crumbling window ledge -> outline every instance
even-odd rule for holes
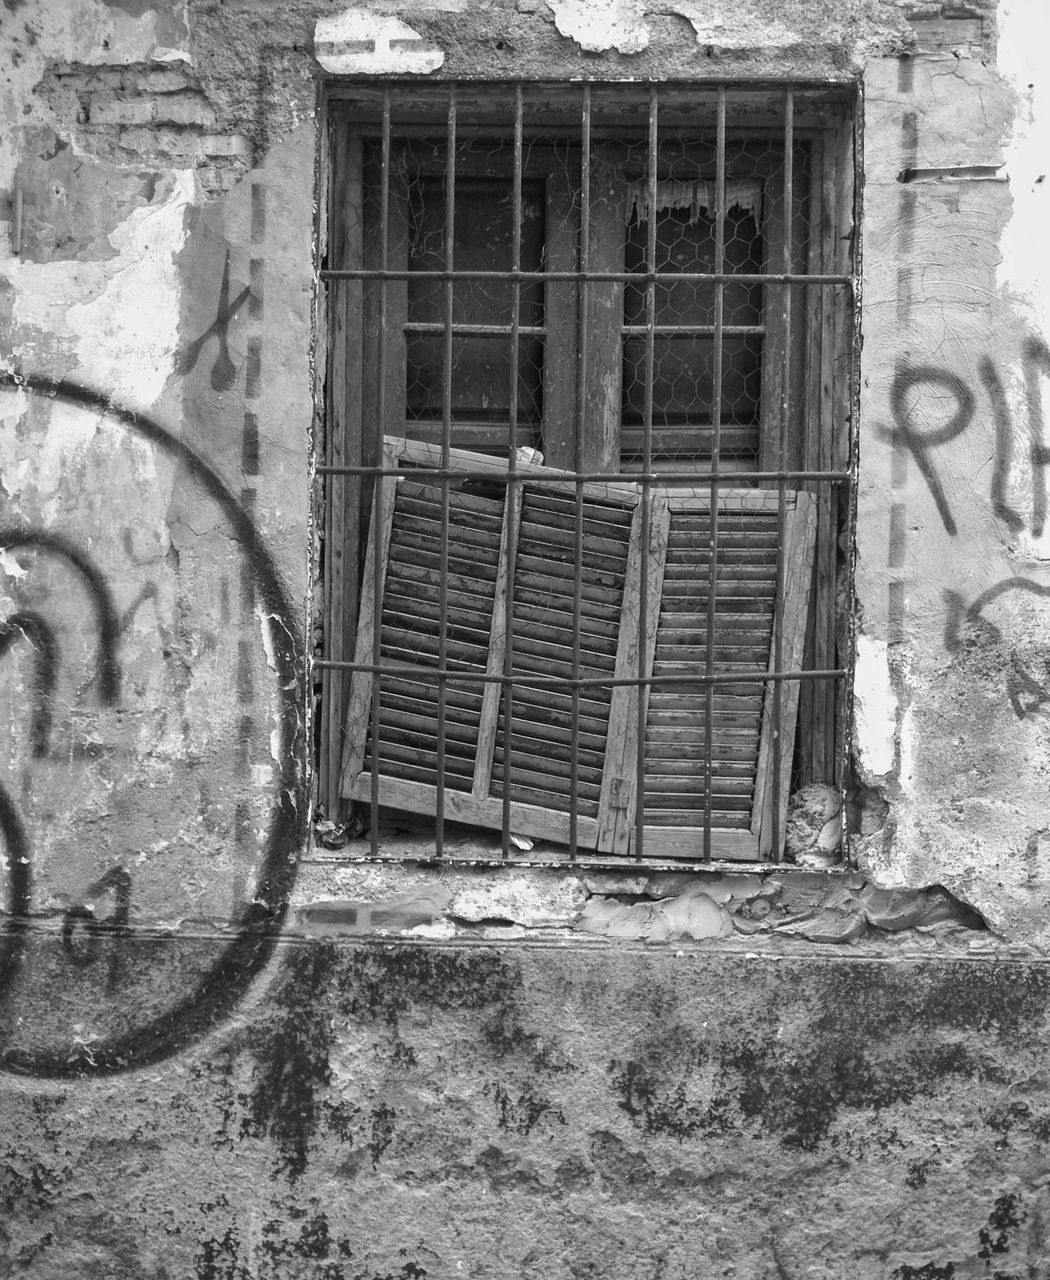
[[[650,944],[718,944],[738,948],[856,944],[970,952],[999,947],[980,915],[940,886],[880,889],[855,870],[810,871],[785,865],[753,871],[724,868],[675,871],[630,867],[614,871],[575,866],[495,865],[500,851],[481,842],[446,847],[446,860],[438,867],[426,855],[426,840],[400,835],[383,844],[384,862],[354,855],[368,845],[354,840],[337,854],[316,845],[305,858],[288,920],[288,931],[308,936],[399,937],[439,941],[612,940]]]

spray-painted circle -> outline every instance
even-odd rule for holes
[[[86,907],[70,905],[60,931],[33,914],[32,841],[12,796],[0,789],[0,835],[10,866],[7,892],[10,915],[0,935],[0,1023],[7,1023],[0,1068],[22,1074],[50,1077],[113,1073],[156,1062],[190,1045],[231,1014],[271,955],[294,878],[302,833],[301,773],[303,664],[298,648],[295,614],[273,559],[248,514],[213,468],[196,452],[152,420],[114,405],[99,393],[66,383],[2,374],[0,385],[102,417],[159,450],[190,476],[206,506],[218,514],[226,536],[236,545],[265,633],[266,660],[276,721],[272,752],[277,763],[265,803],[266,818],[247,888],[217,934],[195,942],[138,935],[126,918],[125,875],[116,867],[93,888],[118,904],[109,919],[101,921]],[[139,972],[147,957],[171,956],[175,967],[167,977],[168,998],[153,991],[148,999],[129,998],[106,1019],[105,1034],[86,1034],[77,1016],[74,974],[87,972],[101,945],[119,938],[126,963],[139,978],[140,997],[149,978]],[[5,523],[0,530],[0,551],[33,544],[69,562],[86,582],[92,574],[86,558],[62,535],[33,521]],[[99,688],[116,679],[113,603],[106,600],[105,583],[87,584],[86,595],[95,594],[99,640]],[[32,642],[33,612],[26,609],[13,625]],[[50,1032],[43,1036],[22,1032],[43,1010]],[[12,618],[0,618],[0,656],[6,635],[12,635]],[[46,628],[39,626],[39,651],[46,652]],[[178,960],[196,947],[191,964]]]

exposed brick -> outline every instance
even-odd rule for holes
[[[237,156],[250,157],[252,149],[251,142],[246,136],[239,134],[231,135],[205,135],[200,141],[200,150],[202,154],[213,156]]]
[[[87,108],[88,122],[94,125],[143,125],[151,123],[154,118],[154,106],[150,100],[142,98],[116,99],[92,101]]]
[[[206,130],[215,131],[218,122],[214,111],[202,93],[180,92],[161,96],[152,103],[155,119],[160,123],[168,123],[180,125],[196,125]]]
[[[143,92],[165,94],[196,87],[196,78],[190,70],[179,67],[167,67],[148,71],[141,75],[140,86]]]
[[[204,153],[201,144],[201,136],[195,132],[184,133],[174,129],[127,128],[120,131],[119,144],[126,149],[138,152],[145,156],[171,156],[192,157]]]

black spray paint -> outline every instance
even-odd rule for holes
[[[297,618],[275,564],[247,511],[201,455],[153,420],[111,403],[103,393],[63,381],[0,372],[0,384],[106,415],[178,461],[220,509],[249,564],[255,591],[265,618],[280,697],[278,757],[280,770],[257,883],[249,901],[231,923],[232,939],[206,975],[167,1012],[89,1048],[0,1050],[0,1067],[19,1073],[51,1077],[113,1073],[158,1061],[182,1049],[228,1017],[272,954],[295,873],[295,857],[304,831],[301,789],[303,663]],[[120,620],[103,575],[79,546],[49,530],[19,525],[2,532],[0,548],[33,547],[42,554],[57,556],[78,570],[93,600],[98,632],[97,690],[103,702],[117,700],[120,682],[119,649]],[[121,959],[120,941],[127,936],[131,887],[126,871],[115,866],[67,913],[63,935],[67,955],[74,964],[94,964],[104,944],[110,946],[110,978],[118,982]],[[32,911],[31,851],[24,825],[11,798],[0,789],[0,830],[11,866],[8,882],[9,921],[0,933],[0,1000],[16,977],[23,960],[29,919]],[[31,640],[40,654],[35,685],[38,705],[53,682],[53,665],[48,673],[41,664],[58,662],[57,649],[23,620],[6,619],[4,650],[13,644],[12,627]],[[106,893],[112,895],[113,910],[101,920],[87,902]],[[35,741],[47,749],[38,706]]]

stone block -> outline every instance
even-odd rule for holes
[[[215,130],[218,117],[202,93],[180,93],[160,96],[154,103],[155,117],[157,122],[188,126],[198,126],[207,131]]]
[[[251,142],[246,136],[238,134],[225,135],[207,134],[200,139],[200,150],[202,154],[210,156],[221,156],[250,158],[252,150]]]
[[[88,110],[88,123],[98,126],[105,125],[125,126],[144,125],[151,123],[154,119],[154,103],[148,99],[136,97],[93,101]]]

